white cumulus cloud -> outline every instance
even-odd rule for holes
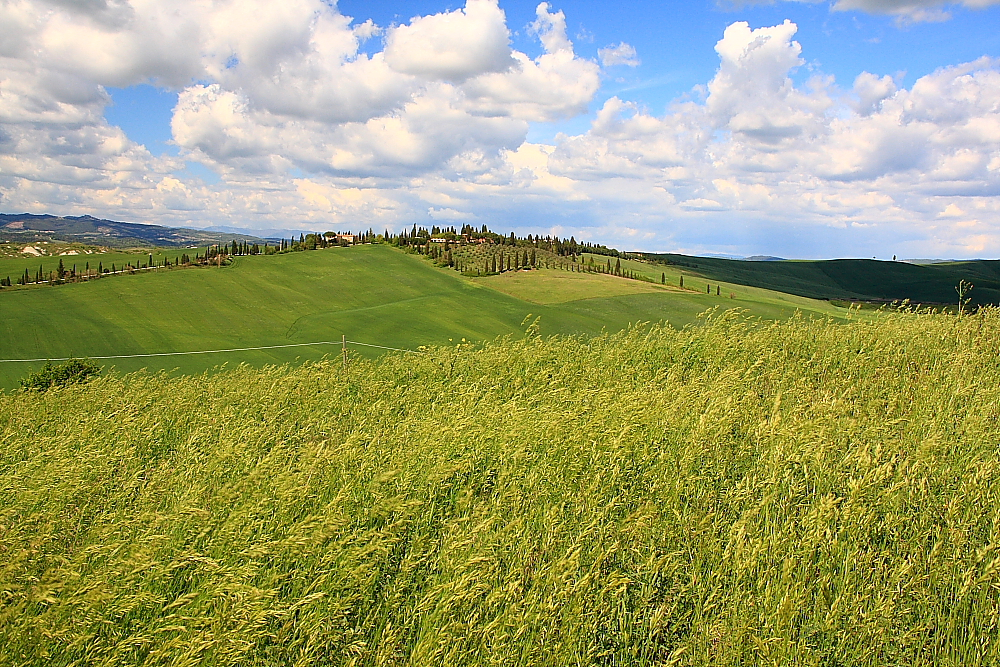
[[[799,44],[792,22],[752,29],[747,23],[732,23],[717,42],[718,68],[712,79],[659,114],[613,95],[590,117],[589,128],[543,144],[526,142],[531,124],[586,115],[601,87],[601,68],[638,62],[634,50],[624,42],[599,51],[600,63],[576,54],[563,11],[542,2],[529,29],[542,47],[532,56],[512,47],[504,12],[493,0],[468,0],[462,7],[386,27],[354,21],[323,0],[223,0],[200,2],[7,0],[0,13],[0,201],[4,210],[99,215],[121,219],[181,224],[336,228],[398,227],[441,220],[480,220],[526,233],[556,233],[628,247],[767,254],[871,254],[869,244],[893,244],[893,255],[964,256],[1000,253],[1000,61],[988,58],[941,68],[906,87],[884,72],[863,72],[843,85],[817,71],[801,79],[808,44]],[[155,156],[104,119],[108,87],[150,82],[179,91],[170,127],[179,156]],[[221,177],[208,184],[184,170],[185,162],[201,162]]]
[[[509,46],[509,36],[504,13],[494,0],[468,0],[464,9],[412,19],[409,24],[396,27],[389,31],[386,41],[385,60],[395,70],[432,79],[460,81],[485,72],[502,72],[514,66]]]
[[[535,59],[511,48],[505,16],[495,0],[469,0],[457,10],[413,18],[405,24],[383,28],[369,21],[357,24],[324,0],[221,0],[211,3],[189,0],[169,4],[148,0],[112,0],[90,3],[47,0],[11,0],[0,5],[4,28],[0,37],[0,150],[7,165],[0,177],[5,206],[27,206],[38,189],[30,183],[92,183],[109,191],[118,188],[118,202],[131,201],[131,211],[151,208],[141,201],[170,192],[176,203],[178,189],[160,187],[162,179],[191,159],[207,165],[224,178],[224,185],[272,182],[269,190],[290,188],[294,169],[328,178],[377,179],[392,189],[405,179],[442,174],[444,178],[503,179],[502,155],[523,143],[530,121],[563,118],[584,112],[600,85],[597,64],[576,56],[566,35],[564,15],[540,4],[535,28],[545,51]],[[155,158],[104,120],[103,109],[111,100],[102,88],[140,83],[172,87],[180,92],[171,123],[174,143],[181,149],[181,158]],[[76,201],[84,208],[90,193],[75,193],[70,197],[41,198],[38,203]],[[361,43],[380,34],[386,40],[383,51],[362,52]],[[250,208],[263,214],[273,208],[254,195]],[[195,188],[186,197],[200,196]]]
[[[994,5],[1000,4],[1000,0],[842,0],[838,0],[833,6],[834,11],[842,11],[857,10],[869,13],[894,15],[914,22],[947,20],[950,16],[945,8],[950,5],[958,5],[973,9],[981,9]]]
[[[982,9],[1000,4],[1000,0],[831,0],[832,11],[858,11],[866,13],[896,16],[901,23],[934,22],[945,21],[951,18],[949,7],[958,6],[975,10]],[[767,4],[774,4],[775,0],[735,0],[728,3],[737,6]],[[824,0],[784,0],[814,4],[818,4]]]
[[[609,67],[619,65],[625,65],[631,67],[637,67],[640,63],[637,53],[634,47],[622,41],[621,43],[602,48],[598,50],[598,55],[602,66]]]
[[[608,197],[609,183],[636,198],[644,188],[650,197],[664,192],[673,198],[657,216],[673,242],[702,248],[713,224],[725,227],[724,220],[754,220],[761,231],[781,224],[819,239],[837,229],[864,229],[869,240],[881,235],[885,242],[910,243],[932,254],[957,255],[1000,250],[1000,205],[1000,62],[988,58],[939,70],[917,80],[910,90],[900,89],[891,77],[864,73],[857,77],[851,95],[840,94],[831,79],[815,75],[801,88],[789,76],[803,62],[793,23],[751,30],[744,22],[731,25],[716,46],[721,66],[707,86],[705,103],[680,102],[663,116],[653,116],[636,105],[612,98],[605,103],[586,134],[561,137],[547,158],[547,172],[572,179],[574,189],[593,197]],[[977,210],[960,225],[937,219],[939,212],[960,200],[962,210]],[[691,227],[678,221],[699,218],[698,233],[677,233]],[[784,242],[779,236],[770,236],[771,246]],[[726,248],[717,242],[709,247],[717,252]]]

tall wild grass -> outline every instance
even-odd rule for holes
[[[143,374],[102,378],[88,385],[0,397],[0,665],[1000,665],[1000,312],[984,311],[973,317],[903,313],[842,325],[802,319],[767,325],[730,312],[683,331],[649,325],[593,339],[525,337],[371,361],[335,362],[177,378]]]

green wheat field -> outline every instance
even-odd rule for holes
[[[484,344],[431,347],[422,355],[312,362],[180,377],[143,373],[105,376],[86,386],[5,395],[0,408],[0,664],[16,665],[1000,665],[1000,311],[963,316],[902,312],[842,323],[801,316],[773,323],[718,308],[681,330],[648,324],[594,337],[541,335],[529,320],[519,332]]]

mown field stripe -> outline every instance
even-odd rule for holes
[[[351,341],[336,342],[332,341],[319,341],[315,342],[277,345],[209,350],[121,355],[86,356],[82,358],[97,359],[119,359],[153,357],[239,352],[321,345],[340,345],[345,342],[350,345],[356,345],[415,354],[422,353],[405,349]],[[48,361],[64,361],[80,357],[61,357],[57,358],[11,359],[0,359],[0,363],[34,363]]]

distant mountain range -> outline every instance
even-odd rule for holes
[[[180,247],[227,243],[235,239],[262,243],[265,239],[243,233],[168,227],[158,225],[120,222],[96,218],[90,215],[61,217],[50,215],[20,214],[0,214],[0,242],[62,241],[83,243],[91,245],[117,247],[142,246],[157,246]]]

